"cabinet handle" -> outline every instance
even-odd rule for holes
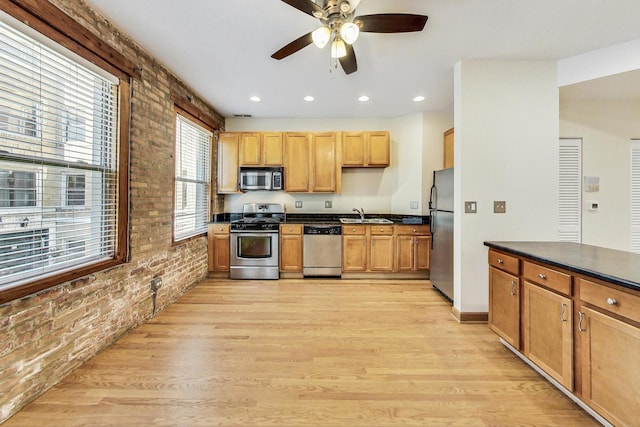
[[[546,275],[542,273],[539,273],[538,276],[539,278],[544,280],[546,279]]]
[[[511,287],[510,292],[512,296],[514,296],[516,295],[515,291],[515,287],[516,283],[513,279],[511,282]]]
[[[353,228],[352,231],[355,232],[356,230],[357,229]]]
[[[578,320],[578,330],[579,332],[583,332],[587,330],[582,327],[582,323],[584,319],[584,313],[580,312],[578,312],[579,319]]]
[[[617,300],[613,298],[607,298],[606,302],[607,302],[608,305],[617,305]]]
[[[503,264],[504,263],[503,259],[499,259],[501,258],[497,259],[497,263],[499,264]]]
[[[291,226],[289,229],[290,233],[292,230]]]
[[[414,234],[416,231],[415,227],[413,230]]]
[[[561,322],[565,322],[568,320],[566,319],[565,318],[565,314],[567,306],[566,304],[562,303],[561,306],[561,312],[560,319],[561,317]]]

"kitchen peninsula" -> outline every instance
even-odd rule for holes
[[[586,409],[603,417],[614,425],[634,425],[640,412],[640,369],[637,364],[637,356],[640,352],[640,254],[569,242],[484,242],[489,248],[489,325],[505,344]]]

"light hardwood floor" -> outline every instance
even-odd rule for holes
[[[598,423],[505,348],[485,324],[458,324],[450,314],[451,306],[424,281],[308,280],[268,281],[205,281],[144,325],[132,331],[6,422],[2,427],[57,426],[467,426],[594,426]]]

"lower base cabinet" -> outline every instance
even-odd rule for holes
[[[280,227],[280,239],[279,256],[280,254],[279,264],[280,272],[285,272],[302,273],[303,269],[303,228],[302,224],[282,224]]]
[[[209,251],[208,268],[210,272],[230,271],[230,239],[229,224],[209,224],[208,229],[208,239]]]

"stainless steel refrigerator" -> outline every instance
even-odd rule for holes
[[[430,226],[432,238],[432,244],[430,260],[430,280],[433,286],[443,294],[449,301],[453,303],[453,248],[454,190],[454,168],[449,168],[433,172],[433,184],[431,188],[429,205],[430,215]]]

